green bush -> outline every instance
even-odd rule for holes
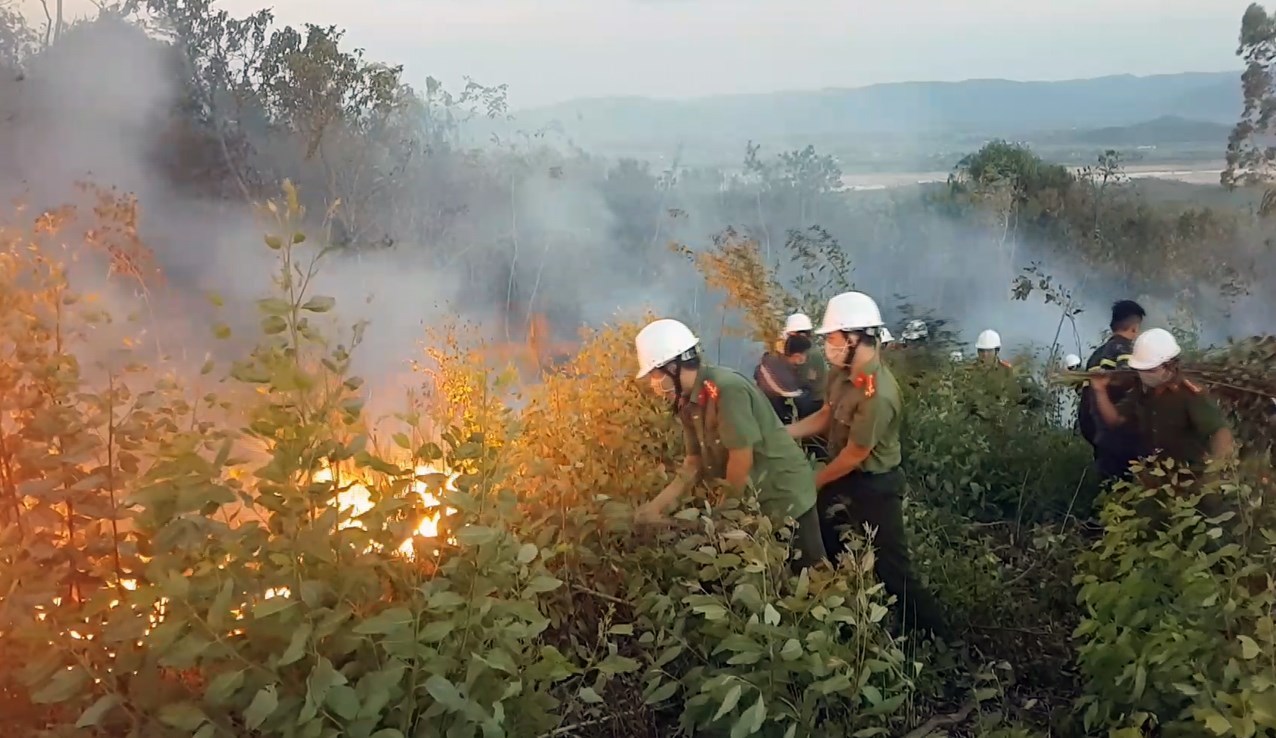
[[[1276,736],[1276,634],[1273,624],[1276,590],[1272,577],[1276,560],[1276,528],[1272,527],[1272,510],[1264,495],[1246,483],[1217,480],[1201,485],[1170,465],[1153,464],[1139,470],[1145,485],[1124,484],[1106,498],[1102,514],[1105,530],[1102,540],[1078,561],[1078,581],[1084,617],[1076,632],[1079,663],[1085,678],[1086,693],[1079,702],[1088,729],[1158,720],[1165,735]]]

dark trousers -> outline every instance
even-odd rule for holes
[[[798,573],[804,568],[811,567],[828,560],[820,522],[818,504],[796,518],[796,525],[791,542],[791,547],[797,552],[797,556],[791,561],[794,572]]]
[[[875,573],[888,592],[895,596],[905,633],[917,628],[939,635],[947,633],[940,605],[913,577],[903,520],[901,498],[905,479],[899,468],[882,474],[870,474],[860,471],[854,472],[824,487],[817,500],[825,549],[831,561],[835,562],[846,549],[842,536],[851,531],[863,536],[865,524],[876,530],[873,544],[875,551]]]

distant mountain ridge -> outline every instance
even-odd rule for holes
[[[682,100],[624,97],[582,99],[515,112],[514,125],[525,130],[558,125],[575,138],[586,141],[652,140],[653,136],[694,139],[739,134],[755,138],[819,137],[833,135],[872,134],[885,137],[938,134],[1014,135],[1027,132],[1128,127],[1162,119],[1189,119],[1199,124],[1233,125],[1242,110],[1240,71],[1215,73],[1187,73],[1146,76],[1122,75],[1054,82],[983,79],[954,82],[916,82],[880,84],[856,88],[727,95]]]

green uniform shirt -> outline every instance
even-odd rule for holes
[[[1221,409],[1200,390],[1186,385],[1150,390],[1140,384],[1129,392],[1117,406],[1117,410],[1138,434],[1143,456],[1155,454],[1190,466],[1202,464],[1209,451],[1210,441],[1214,434],[1226,427],[1226,419]]]
[[[897,468],[901,461],[900,429],[902,421],[902,405],[899,385],[891,371],[875,357],[853,378],[848,370],[838,369],[830,372],[827,393],[827,400],[831,415],[828,439],[829,456],[837,456],[849,443],[872,450],[860,468],[867,473],[882,473]]]
[[[771,404],[756,385],[743,375],[729,369],[702,364],[688,402],[679,413],[684,429],[686,454],[700,457],[704,476],[717,480],[725,475],[727,451],[748,448],[753,449],[753,465],[750,475],[762,512],[778,522],[786,517],[796,518],[814,507],[816,496],[813,472],[803,452],[781,424]]]

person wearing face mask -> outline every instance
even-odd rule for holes
[[[875,571],[887,590],[897,598],[906,631],[917,628],[941,635],[946,629],[938,604],[912,575],[901,507],[905,481],[900,469],[902,408],[899,384],[878,356],[878,337],[883,323],[878,306],[872,298],[860,292],[847,292],[830,299],[818,334],[825,336],[825,352],[831,368],[826,405],[813,415],[788,427],[790,435],[798,439],[826,433],[831,461],[817,472],[818,504],[826,551],[834,562],[846,548],[841,536],[848,530],[859,533],[866,524],[875,529]]]
[[[639,380],[646,379],[655,393],[668,401],[683,427],[686,455],[679,472],[658,496],[640,508],[635,517],[641,523],[662,523],[679,498],[703,480],[722,479],[735,491],[755,490],[760,509],[778,526],[788,517],[798,521],[792,544],[798,552],[795,567],[812,566],[826,559],[815,502],[814,477],[805,456],[787,432],[761,390],[740,373],[712,365],[702,359],[698,339],[684,323],[664,318],[644,326],[635,339]]]
[[[1168,457],[1199,472],[1208,460],[1230,458],[1235,447],[1223,411],[1202,390],[1181,375],[1178,360],[1181,350],[1172,334],[1158,327],[1143,333],[1134,341],[1127,367],[1137,371],[1139,383],[1114,404],[1109,392],[1110,377],[1098,373],[1090,380],[1096,410],[1102,423],[1107,427],[1128,429],[1136,434],[1141,446],[1139,456],[1154,455]]]

